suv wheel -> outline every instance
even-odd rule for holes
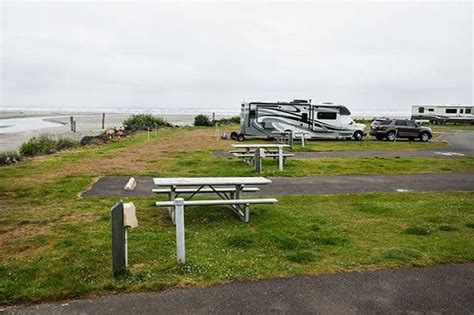
[[[420,139],[421,141],[426,142],[430,139],[430,136],[428,132],[423,132],[422,134],[421,132]]]
[[[394,131],[390,131],[387,135],[387,140],[391,141],[395,141],[396,139],[396,133]]]
[[[362,141],[363,137],[363,133],[360,131],[356,131],[355,133],[354,131],[353,138],[356,141]]]

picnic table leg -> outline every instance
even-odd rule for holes
[[[279,171],[283,171],[283,149],[280,145],[278,148],[278,159],[279,167]]]
[[[255,168],[257,173],[261,173],[262,167],[262,162],[260,153],[260,149],[256,149],[258,150],[255,150]]]
[[[246,204],[245,207],[245,213],[244,222],[247,223],[249,222],[249,204]]]
[[[176,186],[171,186],[170,189],[169,200],[171,201],[175,201],[176,197]],[[175,207],[169,207],[169,212],[171,219],[174,225],[175,223],[176,225],[175,211],[176,211]]]
[[[185,240],[184,217],[184,198],[177,198],[175,201],[176,223],[176,237],[177,255],[177,259],[178,263],[183,264],[185,263]]]

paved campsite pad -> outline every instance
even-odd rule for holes
[[[371,192],[399,192],[450,191],[474,191],[474,174],[437,173],[437,174],[379,175],[351,175],[296,177],[274,177],[271,184],[260,187],[262,191],[248,195],[263,196],[328,194]],[[152,177],[137,177],[138,187],[133,191],[124,191],[123,189],[129,178],[122,176],[109,176],[100,178],[91,188],[82,194],[83,197],[153,197],[157,196],[151,190],[155,188]]]
[[[352,272],[315,276],[304,276],[289,278],[281,278],[248,282],[232,282],[227,284],[201,288],[177,288],[155,293],[112,295],[91,299],[77,300],[55,304],[45,304],[34,306],[7,308],[6,313],[36,314],[67,313],[82,314],[155,314],[195,313],[199,314],[216,313],[314,313],[342,314],[355,313],[461,313],[466,314],[474,312],[474,263],[420,268],[407,268],[383,270],[368,272]]]

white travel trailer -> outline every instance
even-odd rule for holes
[[[458,123],[467,123],[474,124],[474,117],[473,113],[474,107],[473,105],[426,105],[413,105],[412,108],[411,120],[422,120],[429,121],[433,124]]]
[[[352,120],[350,111],[344,105],[335,105],[331,103],[311,104],[311,100],[295,100],[291,102],[278,102],[274,103],[264,102],[251,102],[242,104],[241,109],[241,132],[238,136],[239,141],[248,138],[255,138],[260,137],[273,138],[279,133],[291,131],[294,135],[300,133],[305,133],[305,138],[312,139],[348,139],[361,140],[365,134],[366,136],[365,125],[356,123]]]

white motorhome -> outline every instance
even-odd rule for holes
[[[303,132],[308,139],[348,139],[361,140],[365,134],[366,136],[365,125],[356,123],[352,120],[350,111],[344,105],[336,105],[331,103],[311,104],[311,100],[295,100],[291,102],[251,102],[242,104],[241,109],[241,132],[238,136],[240,141],[246,138],[266,137],[273,138],[278,133],[291,131],[294,135]]]
[[[432,105],[429,104],[425,105],[413,105],[412,110],[411,119],[414,120],[424,121],[428,121],[433,124],[458,123],[467,123],[474,124],[474,114],[473,116],[474,106],[472,105]]]

